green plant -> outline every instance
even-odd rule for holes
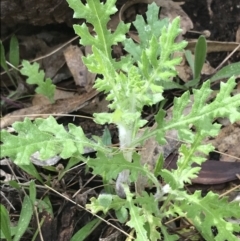
[[[206,61],[207,51],[207,44],[206,40],[204,36],[200,36],[196,44],[194,54],[195,52],[194,60],[191,51],[187,50],[185,51],[185,55],[193,74],[193,79],[189,81],[183,86],[187,89],[191,87],[197,88],[199,85],[201,72],[205,61]],[[235,75],[236,76],[240,74],[240,62],[236,62],[238,63],[233,63],[229,64],[221,69],[210,78],[210,83],[226,78],[230,78],[230,77]]]
[[[5,55],[5,50],[2,41],[0,41],[0,55],[1,53],[0,65],[2,68],[6,73],[7,74],[12,85],[17,89],[17,83],[19,79],[19,75],[15,68],[17,67],[20,61],[19,54],[19,44],[17,39],[15,35],[13,35],[10,40],[9,53],[9,55],[8,62]],[[8,90],[8,94],[7,98],[12,99],[17,99],[19,96],[16,89],[15,91]],[[8,66],[9,65],[13,67],[12,71],[11,72]],[[5,105],[4,104],[4,100],[1,100],[1,106]]]
[[[207,50],[207,46],[205,37],[204,36],[200,36],[197,42],[195,49],[195,59],[193,60],[192,54],[190,50],[185,51],[186,59],[187,59],[192,71],[193,75],[193,80],[190,81],[185,84],[186,87],[196,87],[200,80],[201,72],[203,65],[206,59]]]
[[[154,3],[150,5],[147,14],[147,23],[139,15],[135,22],[141,41],[140,45],[126,39],[125,35],[129,28],[129,24],[120,23],[113,34],[106,27],[111,15],[117,11],[115,4],[116,0],[107,0],[105,4],[97,0],[87,0],[87,5],[75,0],[68,0],[69,5],[74,11],[74,18],[83,18],[94,26],[95,36],[91,35],[86,24],[74,25],[74,30],[81,37],[80,44],[85,45],[91,45],[93,53],[82,59],[90,71],[104,76],[96,80],[95,88],[106,93],[113,113],[99,113],[94,115],[96,122],[102,124],[107,122],[116,124],[119,130],[120,148],[106,146],[99,137],[92,141],[85,136],[81,128],[68,124],[69,132],[52,117],[45,119],[37,119],[33,122],[26,118],[23,122],[14,122],[13,127],[17,135],[11,134],[4,130],[1,133],[2,148],[1,157],[9,156],[17,165],[29,165],[31,155],[39,150],[42,160],[58,155],[64,159],[71,158],[77,158],[85,161],[87,165],[93,169],[93,173],[103,177],[104,182],[110,182],[117,178],[116,191],[118,195],[114,193],[100,194],[98,198],[93,198],[87,206],[93,213],[102,212],[106,213],[111,209],[115,210],[118,220],[135,230],[137,240],[177,240],[179,236],[170,234],[164,223],[165,217],[188,217],[194,225],[206,240],[237,240],[233,233],[240,231],[239,225],[226,220],[230,217],[240,218],[238,202],[229,203],[226,198],[221,198],[216,194],[209,192],[204,198],[199,191],[189,195],[183,188],[185,183],[190,183],[192,178],[197,176],[202,164],[205,160],[199,153],[207,154],[214,148],[210,145],[201,144],[206,137],[218,135],[221,125],[212,122],[218,117],[228,117],[233,122],[240,119],[240,113],[236,110],[240,105],[240,95],[231,96],[231,92],[236,85],[234,78],[230,78],[226,84],[222,83],[219,93],[211,103],[206,102],[211,93],[210,81],[206,81],[200,88],[193,91],[192,111],[184,116],[183,112],[190,100],[190,94],[187,90],[181,97],[174,99],[173,116],[168,122],[165,118],[165,111],[161,108],[156,116],[157,127],[153,131],[148,127],[140,137],[137,132],[148,122],[141,118],[141,112],[144,105],[152,105],[164,100],[163,93],[164,89],[177,88],[178,84],[172,81],[176,74],[175,66],[180,63],[181,58],[174,57],[174,53],[183,50],[187,43],[183,41],[178,43],[173,42],[181,31],[179,27],[179,18],[174,19],[171,24],[166,20],[158,20],[158,9]],[[177,163],[178,169],[170,171],[159,167],[152,173],[147,166],[140,165],[140,156],[135,147],[142,144],[151,137],[155,137],[159,144],[165,144],[165,132],[172,129],[176,129],[180,140],[188,144],[184,144],[179,148],[180,156]],[[129,192],[128,182],[136,182],[140,174],[147,176],[149,183],[155,184],[157,191],[155,195],[145,192],[141,194]],[[129,54],[125,57],[118,61],[111,57],[111,48],[121,41]],[[90,146],[98,152],[96,158],[82,158],[84,146]],[[162,185],[158,182],[157,176],[162,176],[166,184]],[[216,227],[217,231],[216,237],[212,232],[212,227]],[[199,167],[192,167],[192,163],[198,163]],[[190,125],[194,126],[195,132],[191,131]]]
[[[45,75],[43,70],[39,71],[39,64],[37,63],[36,62],[31,65],[29,61],[23,60],[22,63],[23,66],[21,70],[20,69],[21,74],[28,76],[28,79],[25,81],[29,84],[37,84],[38,86],[35,90],[36,93],[41,94],[45,96],[49,99],[51,103],[54,103],[54,95],[56,87],[52,82],[52,81],[50,78],[44,79],[44,75]]]
[[[36,197],[36,189],[35,182],[31,181],[28,188],[29,190],[29,195],[27,195],[24,190],[25,195],[22,204],[21,212],[18,220],[14,226],[10,221],[9,213],[8,212],[5,207],[1,204],[0,205],[1,225],[0,236],[2,239],[6,239],[8,241],[17,241],[21,240],[21,239],[28,228],[34,212],[34,207],[41,212],[41,208],[47,211],[51,216],[53,215],[52,210],[47,199],[41,200],[37,200]],[[22,187],[19,184],[15,182],[13,185],[19,189]]]
[[[13,84],[14,84],[14,75],[16,78],[16,73],[14,69],[13,68],[13,73],[11,74],[8,67],[8,64],[14,66],[12,67],[16,67],[18,66],[20,61],[19,52],[19,45],[18,40],[15,35],[13,35],[10,40],[9,53],[9,63],[6,59],[4,45],[3,47],[2,41],[0,41],[1,55],[1,60],[0,64],[3,69],[5,70]]]
[[[20,61],[19,52],[19,44],[17,39],[15,35],[13,35],[10,40],[9,55],[9,63],[7,60],[5,54],[5,50],[3,45],[1,41],[0,42],[1,57],[0,62],[1,67],[5,70],[12,84],[16,89],[16,90],[10,92],[7,98],[15,100],[19,99],[22,95],[26,94],[18,90],[18,84],[22,81],[21,77],[19,73],[19,69],[18,69]],[[54,101],[54,95],[56,86],[52,82],[51,78],[44,79],[44,74],[43,70],[39,71],[39,64],[35,62],[35,63],[31,64],[28,60],[22,60],[22,67],[20,70],[20,74],[28,76],[26,83],[31,84],[36,84],[37,86],[35,92],[43,95],[47,97],[52,104]],[[13,67],[10,72],[8,65]],[[4,101],[1,101],[2,106],[4,103]]]

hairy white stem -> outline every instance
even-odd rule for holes
[[[122,124],[118,124],[119,135],[120,147],[123,151],[126,150],[126,147],[129,147],[132,142],[132,132],[133,128],[131,125],[130,128],[127,126]]]
[[[123,152],[124,157],[127,161],[131,162],[132,160],[132,155],[133,151],[129,148],[132,142],[132,136],[133,126],[128,127],[128,126],[120,124],[118,126],[119,132],[120,148]],[[123,170],[118,176],[116,183],[116,191],[119,197],[124,198],[126,197],[122,184],[128,184],[129,180],[129,170]]]

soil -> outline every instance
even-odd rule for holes
[[[210,16],[207,5],[206,1],[197,1],[199,2],[189,0],[184,3],[183,8],[194,23],[194,30],[201,31],[205,30],[209,30],[211,34],[209,40],[221,41],[228,42],[232,42],[236,41],[236,33],[239,27],[240,21],[240,5],[238,0],[221,1],[212,1],[210,7],[212,11],[212,15]],[[229,53],[224,52],[222,53],[213,53],[209,54],[207,59],[211,64],[211,66],[216,67]],[[230,60],[232,62],[240,62],[240,52],[233,56]]]
[[[207,30],[211,33],[209,40],[228,42],[235,42],[237,30],[240,28],[240,4],[239,0],[212,0],[209,6],[206,0],[200,1],[190,0],[186,0],[182,7],[191,19],[194,25],[194,30],[199,32]],[[92,215],[61,197],[52,192],[49,196],[53,206],[54,214],[54,218],[50,217],[45,211],[40,214],[39,219],[43,217],[47,220],[42,228],[43,232],[43,240],[50,241],[69,240],[75,232],[95,218]],[[52,47],[65,42],[75,36],[71,26],[63,22],[59,24],[54,23],[43,26],[35,26],[24,23],[17,24],[14,26],[5,26],[1,36],[6,50],[9,48],[9,36],[14,33],[21,41],[30,36],[46,33],[45,38],[48,47]],[[100,179],[96,177],[88,183],[92,176],[91,174],[85,172],[85,167],[80,167],[65,176],[64,182],[51,184],[61,193],[71,198],[73,194],[81,188],[83,183],[86,185],[77,196],[75,200],[83,206],[91,197],[99,194],[102,188],[97,188],[94,192],[88,190],[102,184]],[[115,230],[112,226],[108,226],[106,223],[102,222],[92,233],[89,237],[83,240],[89,241],[96,240],[125,240],[126,238],[123,234]],[[3,198],[1,201],[2,204],[9,208],[12,222],[16,221],[21,209],[20,199],[23,197],[23,193],[10,189],[5,186],[2,190],[16,209],[14,212]],[[26,59],[32,59],[39,55],[38,46],[28,42],[28,46],[24,45],[20,45],[20,57]],[[213,68],[217,67],[231,52],[215,52],[207,54],[207,60]],[[14,103],[9,101],[7,106],[1,111],[4,116],[12,111],[29,105],[30,101],[27,97]],[[30,224],[31,229],[24,236],[21,240],[25,241],[32,240],[32,231],[37,229],[37,222],[34,217]],[[225,64],[240,62],[240,50],[232,55]],[[60,83],[59,86],[66,88],[72,89],[76,88],[72,80],[68,80],[64,83]],[[109,216],[105,217],[105,220],[111,220],[112,223],[129,232],[126,227],[114,221],[114,213]],[[24,177],[25,181],[31,178],[16,166],[14,166],[14,171],[20,176]],[[144,4],[136,4],[134,7],[136,12],[144,12],[146,7]],[[37,195],[39,199],[44,198],[48,190],[40,189]],[[199,35],[195,33],[187,33],[184,37],[196,39]],[[40,167],[36,167],[42,175],[48,175],[48,171]],[[59,123],[72,122],[72,119],[62,118]],[[126,1],[121,0],[117,2],[119,8]],[[7,88],[2,88],[2,96],[7,93]],[[6,165],[3,169],[8,173],[12,173]],[[13,87],[6,81],[6,85],[13,91]],[[89,123],[91,132],[95,127]],[[38,236],[35,240],[39,241],[42,239]],[[81,177],[79,180],[79,173],[81,173]],[[1,77],[6,80],[6,76]],[[113,141],[118,142],[117,138]],[[73,43],[77,44],[78,40]],[[94,152],[90,155],[94,156]],[[62,165],[66,165],[63,161]],[[112,234],[113,238],[109,238]],[[52,33],[49,36],[48,32]],[[115,131],[113,126],[112,131]]]

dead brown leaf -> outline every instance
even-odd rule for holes
[[[59,99],[65,99],[70,98],[76,96],[77,96],[76,92],[66,91],[58,89],[56,89],[54,95],[54,101],[58,100]],[[40,94],[36,94],[33,99],[32,101],[32,105],[46,105],[51,104],[51,103],[47,97]]]
[[[65,55],[66,62],[71,72],[74,79],[76,85],[83,87],[86,91],[90,91],[94,82],[96,75],[97,74],[90,73],[85,65],[82,60],[82,58],[84,55],[81,49],[77,46],[70,45],[67,48],[64,52],[64,57]],[[90,54],[91,52],[91,48],[92,47],[88,46],[85,49],[86,55]]]
[[[36,105],[28,108],[24,108],[13,112],[9,114],[8,114],[2,118],[0,124],[0,128],[3,128],[7,126],[11,125],[16,121],[23,121],[25,117],[29,117],[32,120],[38,118],[46,118],[50,115],[59,114],[63,114],[70,113],[74,111],[78,110],[85,106],[89,104],[90,102],[98,93],[94,88],[90,92],[82,94],[79,96],[72,97],[67,99],[61,99],[57,100],[54,104],[42,105]]]
[[[45,73],[45,77],[53,79],[61,68],[62,68],[65,63],[65,58],[64,60],[63,52],[65,48],[63,48],[58,51],[57,51],[53,54],[41,60],[42,64],[42,68],[44,69]],[[52,52],[55,49],[60,47],[63,44],[56,46],[50,48],[49,47],[42,53],[45,54]],[[53,81],[53,83],[57,83],[55,82]],[[42,56],[42,55],[43,54],[39,55]]]
[[[74,79],[76,85],[80,86],[85,88],[85,87],[87,84],[87,69],[82,60],[83,55],[84,57],[82,50],[77,46],[70,45],[65,49],[64,54],[66,61],[67,64]]]
[[[225,52],[232,51],[236,48],[238,47],[239,43],[233,42],[229,42],[213,41],[207,40],[207,53],[216,52]],[[194,51],[197,41],[198,40],[189,40],[186,49],[193,51]],[[240,51],[240,47],[239,49],[236,51]]]

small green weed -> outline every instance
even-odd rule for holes
[[[49,201],[48,202],[48,198],[43,198],[45,199],[41,200],[36,199],[36,193],[37,195],[36,186],[33,180],[29,184],[27,189],[29,190],[29,194],[28,196],[24,190],[25,195],[22,202],[21,212],[18,221],[16,222],[18,223],[13,225],[10,221],[9,213],[8,212],[5,207],[1,204],[0,204],[1,226],[1,238],[4,239],[4,238],[8,241],[17,241],[21,240],[22,237],[29,227],[29,224],[32,218],[35,209],[40,212],[44,209],[44,210],[48,212],[50,216],[53,216],[52,208]],[[11,185],[18,188],[19,189],[21,189],[21,187],[17,182],[13,181],[12,180]],[[37,235],[37,232],[34,234]],[[41,219],[40,222],[42,221]]]
[[[22,61],[22,65],[23,67],[19,69],[20,60],[19,51],[19,44],[17,39],[15,35],[13,35],[10,40],[9,55],[9,62],[6,58],[5,50],[2,42],[0,40],[1,59],[0,66],[4,69],[8,76],[11,82],[15,89],[14,91],[8,90],[9,94],[5,97],[6,99],[17,100],[27,94],[21,92],[18,87],[23,80],[20,74],[28,76],[26,83],[32,85],[37,85],[35,92],[43,95],[47,97],[52,104],[54,101],[54,96],[56,85],[52,84],[52,80],[48,78],[45,81],[44,76],[45,75],[43,71],[39,71],[39,64],[35,62],[32,65],[29,61],[25,60]],[[2,107],[4,105],[4,101],[2,99],[1,103]],[[13,67],[9,70],[9,66]]]

